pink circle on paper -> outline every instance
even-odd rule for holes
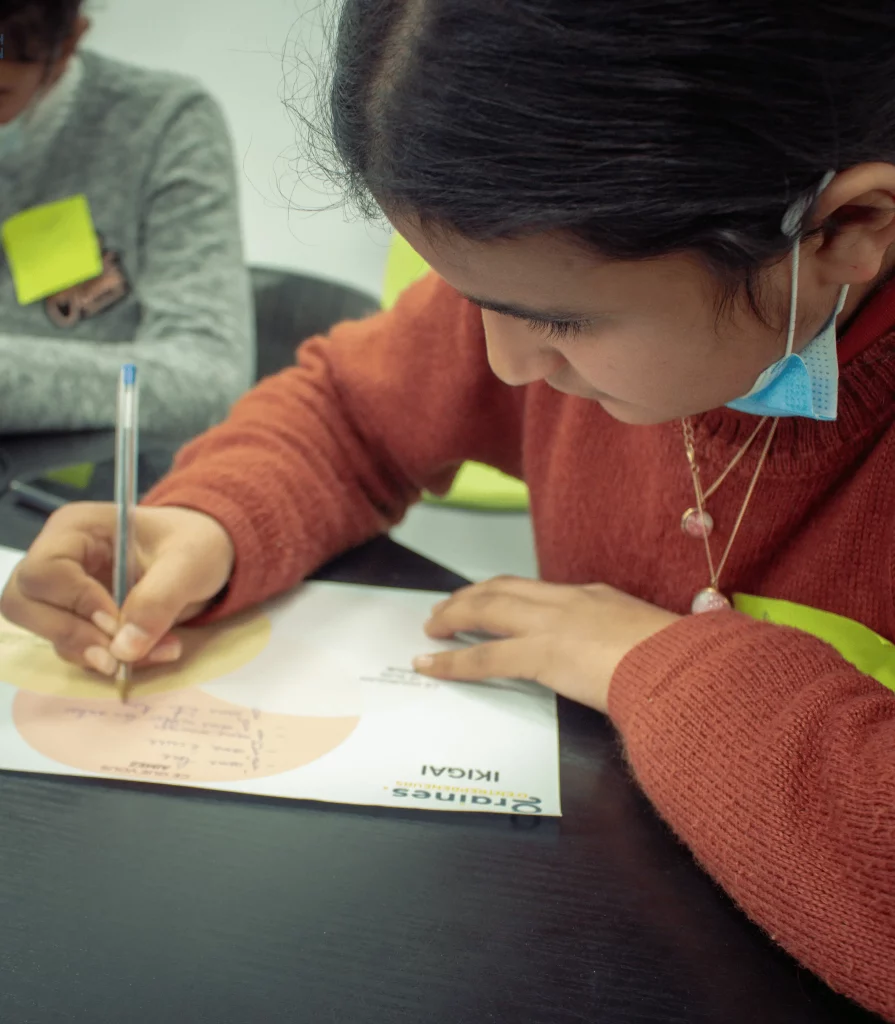
[[[126,705],[103,700],[54,697],[20,689],[13,700],[13,720],[20,735],[33,749],[52,760],[82,771],[134,780],[188,784],[192,782],[235,782],[282,774],[311,763],[340,746],[355,729],[360,718],[295,716],[261,711],[233,704],[193,688],[133,699]]]

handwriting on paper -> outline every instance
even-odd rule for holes
[[[397,667],[391,666],[383,669],[376,675],[363,675],[359,677],[362,683],[368,683],[399,686],[423,689],[437,689],[440,685],[439,681],[422,676],[418,674],[408,667]]]
[[[232,704],[194,688],[173,693],[163,693],[121,704],[100,700],[71,699],[21,691],[13,699],[13,719],[19,733],[30,746],[50,759],[70,767],[107,776],[161,782],[234,782],[280,774],[313,762],[339,746],[355,729],[359,717],[318,717],[275,714]]]

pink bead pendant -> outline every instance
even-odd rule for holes
[[[700,512],[698,508],[689,508],[683,514],[681,521],[681,529],[686,535],[695,539],[700,539],[711,535],[714,527],[713,517],[707,512]]]
[[[731,603],[726,597],[713,587],[707,587],[697,593],[694,598],[691,605],[691,613],[696,614],[727,610],[731,608]]]

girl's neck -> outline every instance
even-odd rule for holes
[[[869,301],[889,280],[895,271],[895,246],[891,246],[886,253],[880,271],[873,280],[859,285],[852,285],[845,304],[837,322],[840,334]]]

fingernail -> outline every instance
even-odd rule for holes
[[[151,639],[145,631],[130,623],[123,626],[116,635],[110,648],[112,655],[119,660],[132,661],[140,657]]]
[[[84,651],[84,660],[94,669],[98,672],[104,675],[110,676],[114,675],[118,667],[118,663],[108,650],[97,646],[91,646]]]
[[[118,630],[119,626],[118,620],[113,616],[108,613],[102,611],[98,611],[93,614],[92,619],[93,624],[104,633],[110,637],[114,637]]]
[[[434,663],[434,658],[430,655],[422,655],[413,659],[412,666],[416,671],[424,671],[430,669]]]
[[[176,661],[182,656],[182,645],[180,641],[175,639],[165,641],[154,648],[148,656],[148,661],[156,663],[168,663]]]

